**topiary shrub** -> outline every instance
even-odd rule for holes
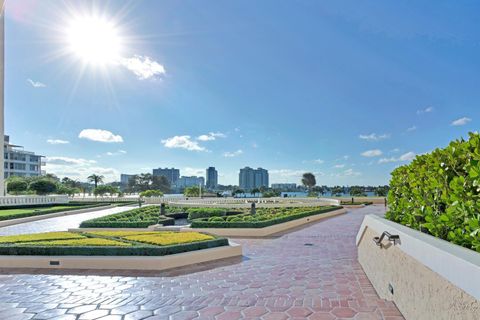
[[[220,217],[225,215],[225,209],[217,208],[189,208],[191,209],[187,209],[188,215],[188,220],[192,220],[200,218]]]
[[[469,141],[461,140],[452,141],[445,149],[437,149],[430,153],[416,157],[409,165],[402,166],[393,170],[388,197],[389,209],[385,217],[391,220],[451,242],[480,252],[480,135],[476,133],[470,133]]]

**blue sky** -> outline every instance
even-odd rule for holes
[[[430,151],[477,129],[480,116],[480,33],[478,15],[480,4],[476,1],[274,1],[49,1],[18,0],[6,2],[6,132],[13,142],[47,157],[46,171],[83,180],[90,172],[104,174],[108,181],[118,180],[120,173],[150,172],[153,167],[179,167],[182,175],[203,174],[207,166],[217,166],[220,184],[238,184],[238,168],[248,166],[270,169],[270,182],[299,182],[301,172],[315,172],[319,185],[386,184],[393,168],[411,160],[414,155]],[[111,25],[121,44],[121,52],[110,60],[96,65],[72,49],[71,31],[73,22],[92,15]]]

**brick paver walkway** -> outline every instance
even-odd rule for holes
[[[368,213],[383,214],[383,207],[371,206],[366,208],[353,210],[347,214],[320,222],[273,239],[238,239],[244,246],[244,258],[179,269],[173,271],[140,276],[132,272],[122,276],[93,276],[84,271],[81,275],[39,275],[15,274],[4,270],[0,278],[0,319],[100,319],[104,320],[125,319],[217,319],[309,319],[313,320],[330,319],[375,319],[398,320],[403,318],[393,303],[380,300],[357,261],[355,237],[364,215]]]

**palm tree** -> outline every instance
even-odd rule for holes
[[[103,183],[104,176],[103,175],[99,175],[93,174],[87,177],[87,178],[89,182],[93,182],[95,187],[96,189],[99,183]]]

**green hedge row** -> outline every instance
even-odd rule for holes
[[[393,170],[388,197],[389,210],[385,216],[391,220],[451,242],[480,252],[480,135],[476,133],[470,133],[469,141],[461,140],[452,141],[445,149],[436,149],[431,153],[419,156],[408,165],[402,166]]]
[[[280,217],[268,220],[258,221],[234,221],[220,218],[212,218],[216,221],[208,221],[208,218],[198,219],[192,221],[191,226],[193,228],[262,228],[277,224],[286,222],[306,217],[329,212],[343,208],[340,206],[330,206],[326,207],[317,209]],[[224,221],[219,221],[221,219]]]
[[[52,209],[34,211],[36,210],[34,209],[39,207],[32,207],[32,211],[30,212],[18,213],[7,215],[0,216],[0,221],[16,219],[48,214],[76,210],[107,206],[110,204],[100,204],[96,203],[94,204],[89,204],[84,206],[80,205],[73,205],[65,204],[67,206],[73,206],[70,208],[58,208],[52,207]],[[11,207],[6,210],[11,210]],[[65,205],[63,204],[61,206]]]
[[[224,238],[217,238],[217,239],[198,242],[166,246],[144,246],[122,247],[66,247],[24,246],[12,246],[6,245],[0,246],[0,255],[31,255],[54,256],[76,255],[85,256],[161,256],[186,252],[223,246],[228,245],[228,240]]]
[[[226,213],[226,209],[216,208],[189,208],[188,210],[187,208],[188,216],[188,220],[192,220],[202,218],[217,217],[224,216]]]
[[[160,216],[160,206],[145,206],[147,207],[138,208],[115,214],[105,216],[84,221],[80,225],[81,228],[145,228],[151,225],[157,224],[157,223],[165,225],[174,225],[175,221],[173,217]]]

